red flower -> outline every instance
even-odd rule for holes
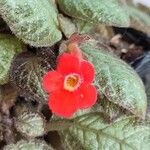
[[[44,76],[43,81],[43,85],[45,89],[49,94],[50,92],[49,100],[48,104],[53,113],[57,115],[62,116],[67,118],[72,116],[74,112],[75,112],[79,109],[82,109],[90,107],[95,104],[97,98],[97,94],[96,89],[92,84],[92,83],[94,79],[94,68],[92,64],[87,61],[83,60],[81,60],[76,56],[72,54],[64,53],[58,58],[58,62],[57,67],[55,71],[50,71]]]

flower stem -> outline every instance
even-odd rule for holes
[[[46,123],[45,131],[47,132],[52,131],[59,131],[68,129],[69,127],[73,125],[73,122],[70,120],[54,120],[52,121],[48,121],[50,122]]]

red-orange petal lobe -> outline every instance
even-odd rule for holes
[[[63,88],[63,84],[64,78],[59,72],[55,71],[49,71],[48,73],[44,75],[43,80],[43,85],[44,89],[48,92],[52,92],[59,89]]]
[[[79,95],[78,100],[78,107],[79,109],[83,109],[91,107],[96,103],[97,97],[97,92],[96,87],[90,84],[87,84],[83,83],[78,90],[78,97]]]
[[[49,100],[48,104],[50,109],[51,109],[53,113],[59,116],[63,117],[68,118],[72,117],[75,112],[77,111],[77,101],[76,97],[73,92],[69,92],[64,90],[59,90],[61,91],[57,91],[51,94]]]
[[[66,53],[62,54],[58,59],[57,67],[57,71],[63,74],[64,75],[66,75],[70,73],[77,73],[79,72],[80,62],[80,61],[76,56]]]
[[[80,71],[81,76],[82,75],[84,82],[88,83],[92,83],[94,79],[95,73],[94,67],[93,64],[87,61],[83,61],[81,62]]]

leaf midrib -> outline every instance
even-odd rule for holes
[[[110,127],[112,124],[107,126],[104,128],[98,130],[88,127],[85,126],[78,122],[77,121],[77,120],[74,120],[74,124],[73,124],[72,128],[76,128],[81,129],[84,131],[82,132],[91,131],[96,135],[96,139],[97,138],[101,135],[100,134],[105,136],[106,137],[115,141],[118,143],[119,143],[119,144],[121,148],[121,144],[127,145],[129,147],[134,150],[137,150],[136,147],[133,146],[126,142],[125,143],[125,139],[126,139],[128,138],[123,139],[123,140],[116,137],[103,131],[104,130]],[[79,117],[75,118],[77,119]],[[137,131],[140,132],[142,131]],[[93,115],[92,113],[91,115]]]

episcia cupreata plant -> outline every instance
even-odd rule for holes
[[[106,38],[106,32],[110,32],[112,26],[119,27],[126,27],[131,26],[144,32],[147,31],[144,27],[150,24],[150,17],[145,13],[135,8],[127,3],[123,4],[121,0],[93,0],[95,1],[87,0],[0,0],[0,7],[0,86],[0,148],[7,150],[51,150],[55,149],[74,150],[149,150],[150,146],[150,126],[148,114],[146,113],[147,107],[147,100],[144,86],[141,80],[134,70],[126,63],[110,52],[110,47],[101,39]],[[100,39],[95,38],[92,35],[98,25],[102,32],[99,35]],[[10,29],[7,34],[1,30],[4,25]],[[58,134],[49,138],[49,134],[54,133]]]

